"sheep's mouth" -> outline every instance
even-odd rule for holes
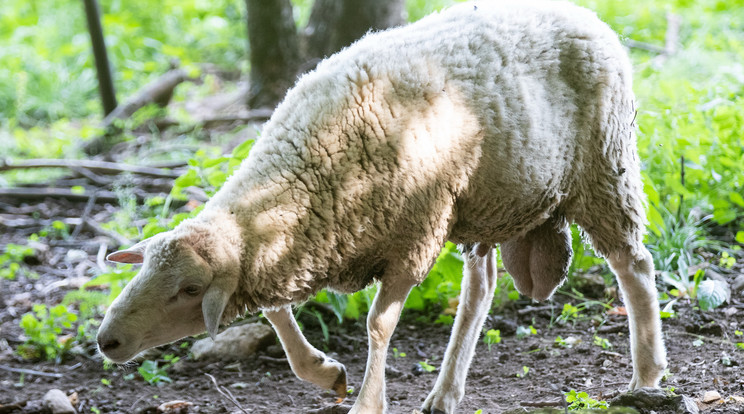
[[[147,348],[141,347],[142,341],[137,347],[126,347],[120,344],[114,347],[110,346],[106,347],[106,346],[103,347],[99,345],[98,350],[106,359],[116,364],[125,364],[132,360],[142,351]]]

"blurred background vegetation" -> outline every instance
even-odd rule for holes
[[[674,316],[674,304],[683,299],[706,309],[720,305],[729,295],[731,286],[705,272],[723,273],[741,264],[744,236],[744,2],[740,0],[616,1],[576,0],[594,11],[620,35],[634,62],[639,146],[648,205],[649,231],[647,241],[655,257],[660,293],[666,316]],[[257,132],[256,124],[234,125],[214,131],[194,115],[189,103],[237,90],[249,72],[244,0],[103,0],[101,4],[103,26],[119,100],[129,97],[177,64],[198,81],[179,84],[170,105],[164,108],[149,106],[117,125],[124,148],[114,161],[142,165],[188,159],[188,166],[180,170],[172,191],[136,199],[131,184],[119,181],[112,185],[119,203],[101,226],[134,242],[165,230],[198,211],[204,195],[211,195],[246,155]],[[0,1],[0,157],[11,162],[34,158],[85,159],[82,144],[103,134],[95,68],[82,4],[79,0]],[[64,300],[68,311],[38,309],[23,320],[31,337],[52,316],[65,319],[63,328],[82,327],[81,341],[86,339],[84,322],[95,319],[135,271],[123,265],[115,269],[90,268],[86,275],[91,280]],[[454,245],[447,245],[428,279],[412,293],[406,307],[413,310],[436,310],[431,320],[450,324],[457,297],[462,264]],[[23,240],[0,235],[0,275],[8,280],[32,276],[23,259],[35,242],[67,238],[73,229],[62,221]],[[346,318],[356,319],[366,311],[375,288],[348,297],[322,291],[315,302],[328,304],[340,321]],[[574,228],[574,261],[571,275],[596,274],[612,283],[608,269],[582,241],[579,232]],[[0,189],[48,182],[62,174],[54,169],[0,171]],[[453,2],[448,0],[406,0],[407,20],[414,21]],[[507,306],[519,299],[508,277],[501,279],[494,305]],[[308,21],[313,0],[293,0],[293,17],[300,28]],[[562,290],[568,295],[578,295],[573,280]],[[153,119],[169,119],[178,126],[167,129]],[[85,296],[86,288],[103,286],[108,294],[93,291]],[[47,353],[57,358],[66,345]],[[65,313],[80,314],[80,318],[67,317]]]

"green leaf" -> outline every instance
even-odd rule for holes
[[[744,207],[744,197],[738,192],[730,192],[729,195],[729,199],[735,204],[736,204],[741,207]]]
[[[738,243],[743,244],[744,244],[744,231],[738,231],[736,234],[735,239]]]
[[[714,309],[730,299],[730,291],[727,284],[725,282],[717,280],[706,280],[701,282],[697,290],[697,298],[701,309],[705,311]]]

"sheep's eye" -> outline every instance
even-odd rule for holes
[[[190,296],[197,296],[200,292],[200,287],[195,285],[191,285],[184,288],[183,287],[183,292]]]

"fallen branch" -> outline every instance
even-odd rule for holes
[[[54,373],[50,373],[39,371],[27,369],[17,368],[10,367],[5,365],[0,365],[0,369],[11,372],[29,375],[33,375],[40,376],[56,378],[62,378],[63,374]]]
[[[269,119],[273,113],[273,109],[267,108],[262,108],[258,109],[252,110],[245,115],[231,115],[211,118],[203,119],[202,123],[205,128],[213,127],[221,124],[244,123],[256,122]]]
[[[74,191],[68,188],[44,188],[22,187],[14,188],[0,188],[0,198],[10,198],[14,200],[36,200],[48,198],[59,198],[71,201],[86,201],[95,195],[99,202],[104,202],[114,203],[118,202],[118,198],[115,193],[108,191],[101,191],[95,192],[91,191],[81,192]]]
[[[127,101],[123,104],[116,107],[103,121],[103,128],[110,126],[116,119],[127,119],[139,109],[149,104],[154,103],[162,107],[166,106],[172,97],[175,87],[190,78],[184,69],[172,69],[144,87],[132,98]]]
[[[103,228],[100,225],[90,218],[84,218],[84,224],[92,230],[97,233],[105,236],[116,241],[119,245],[126,246],[133,244],[131,240],[115,232],[110,231]]]
[[[84,160],[42,159],[31,159],[18,162],[0,161],[0,171],[19,169],[42,168],[67,168],[75,170],[81,168],[102,174],[110,174],[114,175],[127,172],[129,173],[154,177],[175,179],[181,175],[177,172],[169,171],[165,169],[102,161]]]
[[[214,376],[207,373],[204,374],[211,379],[215,386],[218,392],[231,402],[241,411],[246,414],[249,414],[238,402],[229,390],[222,387],[218,384]]]
[[[556,401],[521,401],[519,406],[528,407],[564,407],[564,402],[560,400]]]

